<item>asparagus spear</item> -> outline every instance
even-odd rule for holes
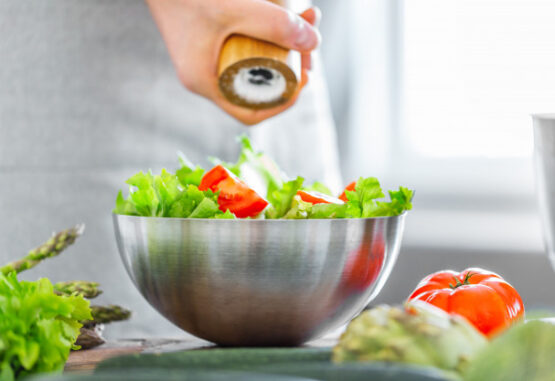
[[[110,322],[126,320],[131,316],[131,311],[130,311],[118,305],[100,306],[94,305],[90,307],[91,309],[91,313],[93,317],[93,321],[87,321],[83,322],[85,327],[89,327],[93,326],[97,324],[110,323]]]
[[[54,290],[57,294],[62,295],[80,295],[87,299],[91,299],[96,297],[103,292],[98,288],[100,284],[96,282],[80,281],[69,281],[67,282],[59,282],[54,285]]]
[[[0,268],[0,272],[5,275],[14,272],[19,273],[35,266],[43,260],[52,257],[56,256],[75,241],[84,231],[84,225],[81,224],[71,228],[60,232],[54,235],[46,242],[40,246],[30,251],[27,256],[19,260],[10,263]]]

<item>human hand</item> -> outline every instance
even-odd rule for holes
[[[265,0],[146,0],[153,16],[164,39],[180,80],[187,89],[211,100],[229,114],[245,124],[250,125],[256,124],[285,110],[294,104],[302,88],[308,80],[308,71],[310,67],[310,52],[318,46],[320,39],[319,33],[314,26],[320,17],[318,8],[309,8],[299,16],[288,10]],[[295,95],[287,102],[274,108],[261,110],[253,110],[234,105],[227,100],[221,93],[218,86],[218,61],[221,48],[225,40],[232,34],[240,34],[270,42],[286,48],[301,51],[301,83]]]

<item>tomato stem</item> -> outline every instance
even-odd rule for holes
[[[476,274],[469,272],[465,275],[465,277],[462,283],[457,277],[453,277],[454,281],[455,279],[455,284],[449,284],[449,286],[451,289],[455,289],[462,286],[471,284],[469,282],[469,281],[472,276]]]

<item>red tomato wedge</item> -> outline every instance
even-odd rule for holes
[[[308,202],[314,204],[326,203],[327,204],[343,204],[343,201],[339,199],[319,192],[313,191],[307,191],[299,190],[297,193],[303,201]]]
[[[205,173],[198,188],[202,191],[211,190],[215,193],[219,191],[218,202],[220,210],[225,211],[229,210],[239,218],[253,217],[257,215],[266,208],[268,202],[232,173],[221,165],[217,165],[209,171]]]
[[[349,201],[348,200],[346,195],[346,191],[355,191],[356,183],[358,182],[354,181],[347,185],[347,186],[339,197],[339,199],[345,202]]]

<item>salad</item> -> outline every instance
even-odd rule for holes
[[[373,177],[361,178],[350,183],[340,195],[334,196],[324,184],[317,182],[307,186],[302,177],[288,178],[277,166],[273,160],[263,153],[254,150],[249,139],[242,135],[239,139],[242,148],[237,163],[228,163],[212,158],[213,168],[206,170],[189,162],[183,154],[179,155],[181,167],[174,173],[163,169],[160,175],[140,172],[125,181],[129,186],[129,194],[126,199],[120,190],[116,200],[115,214],[141,216],[177,218],[204,218],[227,219],[243,218],[260,219],[315,219],[338,218],[360,218],[394,216],[412,208],[413,191],[404,187],[389,192],[389,201],[384,200],[385,196],[377,179]]]

